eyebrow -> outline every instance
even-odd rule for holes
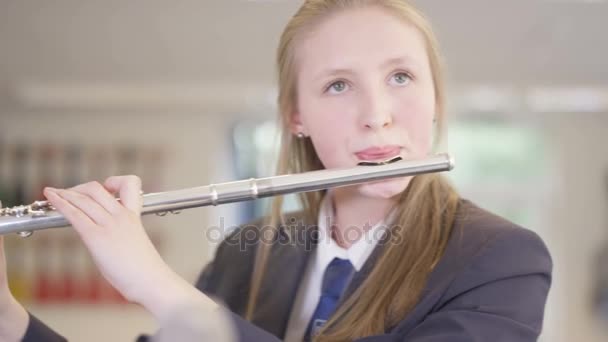
[[[406,64],[410,64],[415,67],[417,64],[414,59],[407,56],[402,56],[398,57],[391,58],[385,61],[378,66],[383,69],[393,65]],[[352,74],[354,73],[352,69],[344,68],[329,68],[331,69],[326,69],[319,73],[314,79],[317,80],[324,78],[338,75],[343,74]]]
[[[352,69],[339,68],[333,69],[329,68],[331,69],[325,69],[317,74],[317,76],[313,78],[315,81],[318,80],[343,74],[353,74],[353,73]]]
[[[381,68],[385,68],[392,65],[403,64],[410,64],[416,66],[417,64],[415,60],[408,56],[399,56],[401,57],[397,57],[389,59],[380,65]]]

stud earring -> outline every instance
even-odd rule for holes
[[[297,136],[298,139],[302,139],[306,136],[301,132],[298,132],[296,136]]]

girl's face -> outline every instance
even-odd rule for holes
[[[425,157],[431,152],[433,136],[433,121],[435,114],[435,95],[431,70],[423,36],[415,27],[393,16],[380,8],[369,7],[340,12],[330,16],[304,34],[298,43],[296,53],[297,77],[297,110],[293,115],[292,129],[294,133],[301,132],[309,136],[321,161],[326,168],[352,167],[363,161],[385,160],[398,155],[405,159]],[[407,187],[410,177],[377,182],[357,187],[360,192],[369,196],[388,198],[400,193]]]

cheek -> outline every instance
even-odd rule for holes
[[[349,106],[348,101],[343,101],[339,99],[321,99],[309,98],[307,102],[299,108],[302,121],[309,134],[318,156],[325,168],[330,168],[341,167],[352,162],[340,147],[348,146],[348,139],[356,133],[352,131],[352,125],[347,125],[353,112]]]
[[[433,102],[417,100],[429,97],[421,96],[419,97],[406,99],[399,101],[395,109],[394,125],[398,127],[400,134],[407,136],[407,143],[409,143],[409,153],[417,157],[425,156],[431,151],[433,143],[433,121],[435,114],[435,106]]]

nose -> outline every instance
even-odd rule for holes
[[[377,130],[390,127],[393,119],[388,100],[385,94],[378,90],[370,90],[361,96],[360,126],[367,130]]]

